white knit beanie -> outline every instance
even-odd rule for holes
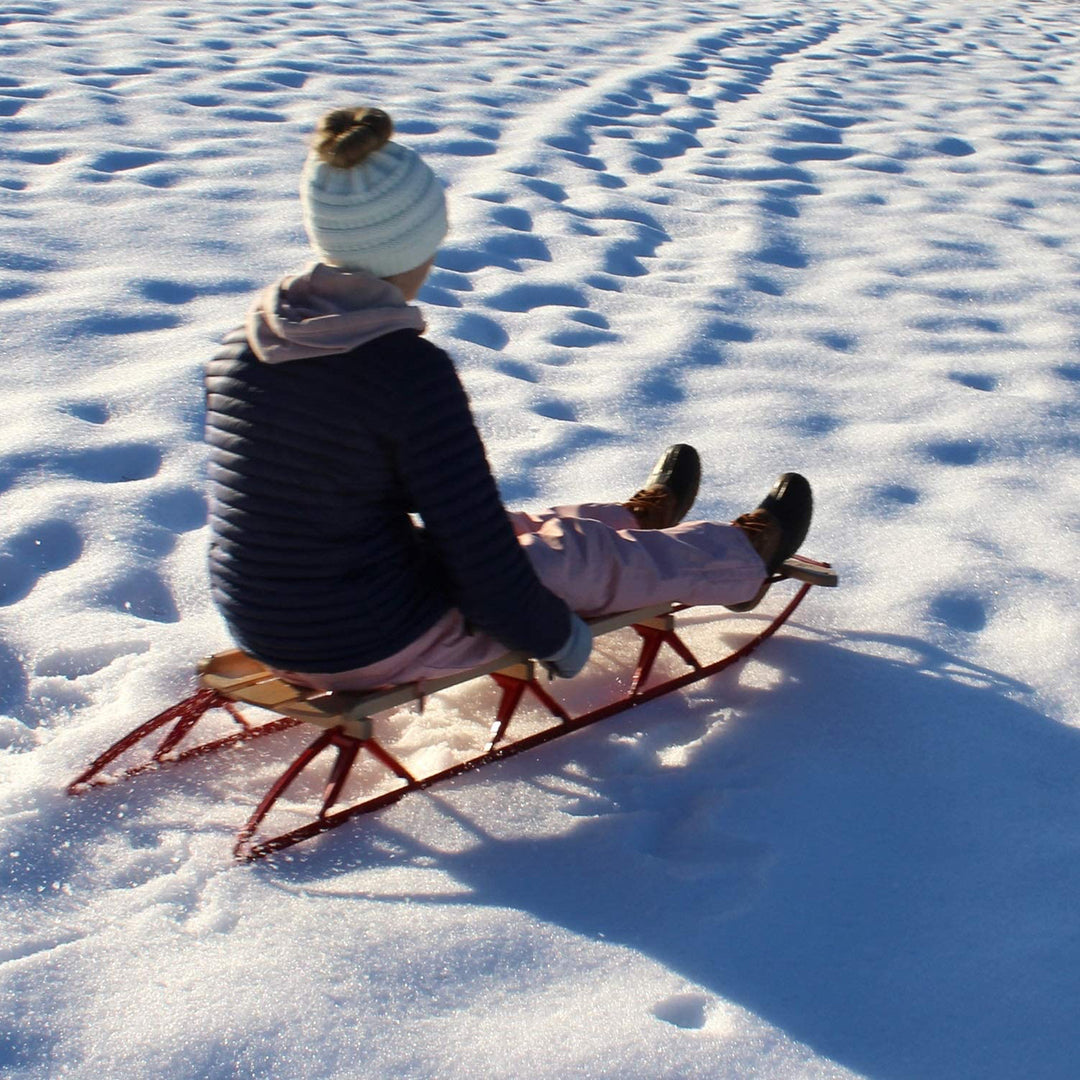
[[[381,279],[419,267],[435,254],[448,230],[445,196],[437,177],[416,152],[391,140],[352,168],[340,168],[326,163],[313,151],[308,157],[302,173],[300,190],[305,228],[320,261],[348,270],[364,270]]]

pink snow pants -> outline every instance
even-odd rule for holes
[[[632,513],[620,504],[582,504],[558,507],[538,514],[512,512],[509,516],[521,544],[541,581],[580,615],[588,617],[670,602],[710,605],[736,604],[754,597],[766,575],[764,565],[740,528],[705,521],[685,522],[666,530],[640,530]],[[327,674],[280,672],[288,681],[329,690],[358,690],[449,675],[495,659],[508,649],[484,633],[470,633],[461,612],[453,609],[409,646],[378,663],[349,671]]]

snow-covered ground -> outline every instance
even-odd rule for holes
[[[407,0],[360,4],[338,0],[12,0],[0,7],[0,377],[5,418],[0,433],[0,1075],[24,1078],[693,1077],[1065,1080],[1080,1062],[1080,663],[1080,357],[1080,15],[1071,0],[780,0]],[[806,551],[840,567],[842,588],[813,593],[790,626],[742,668],[591,730],[247,868],[230,861],[231,836],[297,742],[286,734],[212,767],[199,763],[70,800],[62,788],[104,745],[190,689],[193,659],[228,644],[205,587],[201,364],[259,286],[307,259],[295,191],[307,131],[325,108],[355,102],[383,105],[449,184],[453,232],[422,298],[431,336],[458,359],[509,504],[627,497],[667,442],[697,444],[707,470],[699,513],[724,520],[754,505],[778,471],[796,467],[814,481],[818,510]],[[433,702],[404,736],[435,760],[482,730],[480,689]],[[758,617],[713,627],[736,641]]]

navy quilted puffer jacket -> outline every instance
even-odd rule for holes
[[[409,328],[388,333],[349,351],[266,364],[254,355],[244,331],[233,332],[207,367],[207,439],[210,445],[211,530],[210,568],[214,597],[238,645],[265,663],[282,669],[328,673],[364,666],[396,653],[432,626],[452,606],[458,607],[474,627],[531,656],[546,656],[561,648],[570,631],[569,609],[539,582],[515,537],[496,489],[460,380],[448,355]]]

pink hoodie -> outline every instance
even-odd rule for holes
[[[262,292],[247,317],[246,330],[249,343],[260,360],[272,364],[307,358],[347,352],[369,341],[397,330],[412,329],[422,333],[426,327],[419,309],[409,304],[397,286],[362,271],[348,271],[317,262],[297,275],[285,277]]]

